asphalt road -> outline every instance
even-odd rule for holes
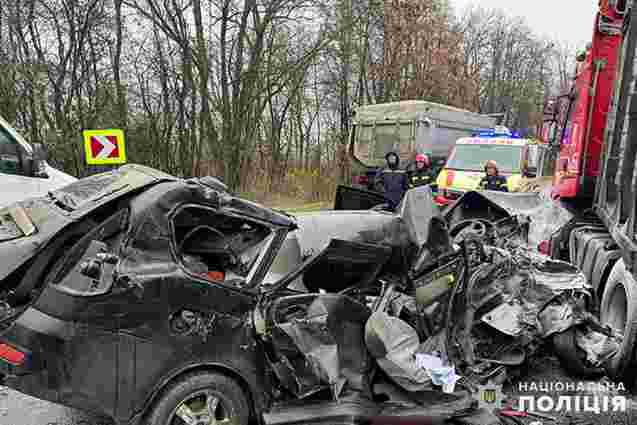
[[[103,418],[89,415],[79,411],[42,401],[2,387],[0,387],[0,425],[113,425]]]

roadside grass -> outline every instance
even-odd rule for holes
[[[248,182],[244,190],[237,195],[243,198],[252,201],[267,207],[297,214],[328,209],[332,209],[338,183],[333,169],[325,167],[321,170],[307,170],[300,168],[294,168],[287,170],[283,176],[274,184],[265,176]]]
[[[327,202],[319,202],[315,203],[310,203],[296,207],[292,207],[284,208],[272,207],[275,209],[279,209],[291,214],[300,214],[314,212],[324,210],[328,210],[332,208],[331,203]]]
[[[272,194],[266,197],[263,196],[254,192],[242,192],[238,194],[240,197],[273,209],[284,211],[291,214],[299,214],[332,209],[333,202],[329,201],[309,202],[306,200],[287,196],[283,194]]]

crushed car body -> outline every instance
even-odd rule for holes
[[[374,207],[384,200],[359,190],[341,191],[340,209],[295,217],[236,198],[215,178],[183,180],[146,167],[127,165],[118,170],[82,179],[45,197],[14,204],[0,211],[0,371],[4,384],[28,395],[112,417],[118,424],[211,424],[229,422],[243,425],[254,419],[263,424],[322,423],[358,423],[388,416],[416,416],[469,422],[476,413],[475,384],[503,379],[549,339],[557,348],[571,337],[582,350],[570,350],[591,373],[597,373],[612,338],[587,312],[588,285],[575,267],[548,259],[530,250],[527,237],[534,232],[533,221],[479,194],[473,195],[488,211],[475,220],[461,201],[444,215],[435,207],[429,187],[410,190],[396,212]]]

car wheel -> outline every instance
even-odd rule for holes
[[[612,269],[604,289],[600,309],[601,324],[608,325],[622,336],[622,342],[618,351],[607,363],[605,367],[609,375],[614,379],[625,378],[625,374],[633,361],[633,349],[637,335],[637,283],[629,271],[627,271],[623,260],[619,260]]]
[[[207,372],[196,372],[185,376],[165,389],[159,399],[155,404],[149,414],[145,425],[247,425],[250,418],[250,409],[248,401],[242,389],[233,379],[217,373]]]

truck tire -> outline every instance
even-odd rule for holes
[[[166,388],[154,404],[143,425],[175,425],[189,422],[199,424],[217,424],[248,425],[250,417],[250,409],[248,400],[241,387],[231,378],[221,374],[207,371],[201,371],[188,374]],[[180,418],[185,416],[194,418],[188,422]]]
[[[600,308],[600,320],[603,325],[608,325],[623,335],[622,343],[617,353],[606,363],[605,368],[611,378],[618,380],[622,378],[628,378],[625,376],[633,362],[633,355],[634,347],[637,336],[637,283],[630,272],[626,268],[624,262],[621,258],[612,268],[603,292]]]

